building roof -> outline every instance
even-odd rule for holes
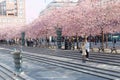
[[[55,8],[67,7],[76,6],[77,5],[79,0],[54,0],[49,4],[48,4],[47,8],[40,12],[40,15],[42,15],[48,11]]]

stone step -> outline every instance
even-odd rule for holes
[[[30,59],[35,60],[41,61],[47,63],[54,65],[55,65],[69,69],[76,71],[85,73],[97,76],[108,79],[113,80],[119,80],[120,78],[113,76],[112,76],[106,73],[110,73],[108,72],[104,73],[104,71],[99,72],[97,71],[101,71],[99,70],[96,71],[96,69],[89,68],[85,68],[84,66],[76,66],[76,67],[71,63],[72,64],[61,62],[63,63],[61,63],[54,61],[56,60],[52,61],[48,59],[48,60],[43,59],[43,61],[40,57],[40,59],[37,59],[29,57]],[[111,74],[112,74],[112,73],[111,72]],[[118,77],[118,74],[117,75]]]

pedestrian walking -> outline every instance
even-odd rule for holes
[[[82,52],[82,62],[85,63],[86,61],[86,53],[85,42],[83,42],[81,46]]]
[[[86,59],[89,60],[89,56],[90,46],[89,41],[88,43],[87,38],[85,38],[85,43],[86,55]]]

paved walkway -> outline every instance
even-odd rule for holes
[[[31,77],[36,80],[108,80],[100,77],[99,77],[87,74],[81,72],[77,72],[72,70],[67,69],[56,66],[50,65],[51,64],[40,63],[28,60],[25,60],[23,63],[23,69],[26,75],[30,76]],[[11,54],[7,54],[11,51],[6,51],[2,50],[5,48],[1,48],[0,51],[0,56],[1,54],[0,58],[0,62],[5,64],[12,68],[13,71],[14,69],[14,67],[13,58]],[[71,60],[64,58],[64,59],[64,60],[68,60],[71,61]],[[63,60],[63,59],[63,58],[58,57],[60,58],[59,59]],[[76,62],[80,62],[78,61],[73,61]],[[45,57],[49,57],[51,56],[47,56]],[[46,55],[41,55],[44,56]],[[55,56],[54,58],[56,58]]]

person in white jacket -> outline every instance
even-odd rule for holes
[[[83,42],[81,46],[82,52],[82,62],[85,63],[86,61],[86,56],[87,52],[86,54],[85,42]]]
[[[87,37],[85,40],[85,44],[86,54],[86,58],[88,61],[90,49],[90,45],[88,41],[87,42]]]

